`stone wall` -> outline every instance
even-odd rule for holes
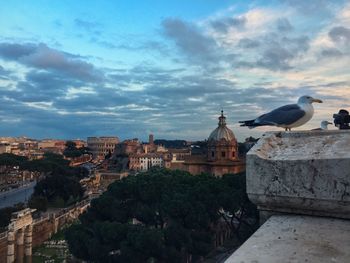
[[[7,232],[3,232],[5,233],[0,233],[0,262],[3,262],[2,259],[6,259],[7,253]]]
[[[50,217],[46,217],[35,222],[34,220],[33,228],[32,243],[33,247],[39,246],[40,245],[45,241],[49,239],[54,233],[54,227],[52,222],[53,221],[48,218]]]
[[[78,218],[80,214],[84,212],[90,204],[90,200],[85,200],[71,207],[63,209],[57,213],[48,215],[42,218],[37,219],[32,221],[31,225],[32,229],[32,248],[40,245],[47,240],[59,230],[66,225],[71,223]],[[9,242],[8,239],[8,231],[0,234],[0,263],[6,262]],[[17,247],[15,244],[15,259],[17,256]],[[15,239],[18,237],[15,235]],[[16,213],[20,213],[20,211]],[[15,242],[16,245],[16,239]]]

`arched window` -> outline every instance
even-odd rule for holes
[[[221,153],[222,157],[225,158],[226,154],[224,151],[222,152]]]
[[[212,151],[211,154],[212,157],[216,156],[215,155],[214,151]]]

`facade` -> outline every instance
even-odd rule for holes
[[[121,156],[126,156],[130,154],[141,153],[143,152],[142,147],[142,146],[139,140],[135,138],[136,139],[124,140],[123,142],[119,143],[115,146],[114,156],[116,157]]]
[[[114,151],[116,146],[119,142],[119,138],[117,137],[88,137],[87,140],[87,145],[88,147],[91,151],[94,159],[104,159],[106,155],[110,153],[112,154]]]
[[[152,153],[144,153],[142,154],[131,154],[129,157],[129,170],[140,171],[146,171],[153,167],[164,167],[164,162],[162,154]]]
[[[164,158],[164,164],[165,168],[171,169],[174,170],[185,170],[184,166],[185,158],[191,156],[191,148],[178,149],[174,149],[170,148],[163,154]]]
[[[66,141],[62,140],[49,139],[45,139],[38,142],[38,147],[37,145],[38,150],[42,151],[43,152],[47,152],[59,154],[62,154],[65,148]]]
[[[205,155],[190,156],[187,158],[185,158],[184,165],[184,169],[193,174],[208,173],[213,174],[217,176],[221,176],[228,173],[238,173],[245,170],[245,162],[239,158],[238,151],[238,144],[236,139],[232,130],[227,127],[226,122],[226,117],[224,116],[222,111],[219,120],[218,127],[212,132],[208,138],[207,154]]]
[[[0,154],[7,153],[11,153],[11,145],[8,143],[0,143]]]

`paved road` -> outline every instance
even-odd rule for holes
[[[37,183],[35,181],[25,186],[15,189],[10,190],[5,192],[1,192],[0,195],[0,208],[2,208],[15,205],[16,204],[22,202],[24,203],[27,202],[31,195],[34,191],[34,187]]]

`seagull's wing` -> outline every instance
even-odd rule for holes
[[[266,114],[262,115],[255,120],[255,124],[256,123],[263,125],[289,125],[297,121],[301,118],[307,113],[296,104],[289,104],[291,105],[286,105],[276,109]]]

